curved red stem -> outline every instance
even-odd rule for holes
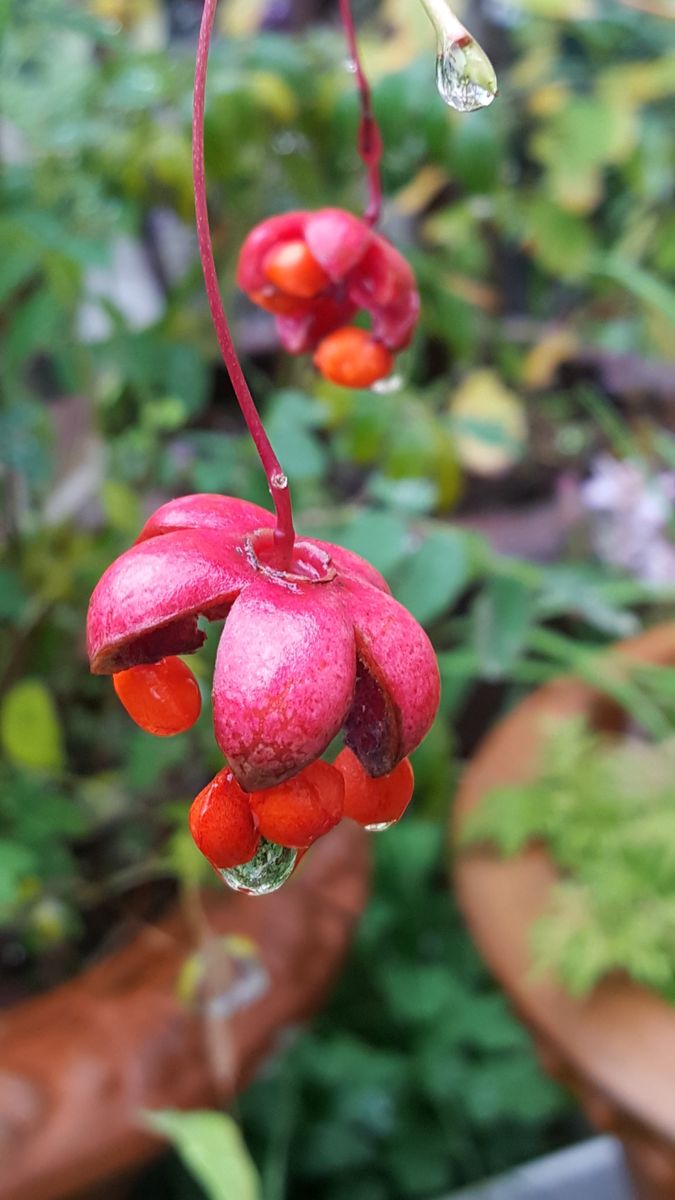
[[[282,566],[289,567],[295,539],[290,491],[286,477],[272,448],[248,386],[233,342],[220,294],[212,244],[207,205],[204,158],[204,120],[205,92],[209,50],[218,0],[205,0],[197,50],[194,90],[192,135],[194,190],[197,234],[206,290],[213,322],[225,365],[241,410],[265,471],[276,512],[275,540]]]
[[[368,204],[363,219],[372,226],[378,223],[381,212],[382,204],[382,191],[380,169],[383,146],[380,130],[372,108],[371,90],[363,69],[359,52],[350,0],[340,0],[340,14],[346,37],[349,56],[354,65],[361,106],[361,114],[358,139],[358,152],[366,168],[369,193]]]

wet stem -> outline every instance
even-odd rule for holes
[[[454,43],[471,36],[465,27],[456,16],[445,0],[422,0],[423,5],[440,39],[445,42]]]
[[[263,466],[276,512],[275,544],[282,569],[290,567],[295,538],[290,490],[284,473],[271,445],[247,383],[235,348],[222,302],[213,251],[207,204],[204,155],[204,122],[205,92],[209,51],[218,0],[205,0],[198,43],[194,89],[192,137],[193,157],[193,178],[197,235],[206,291],[213,323],[223,359],[239,405]]]
[[[370,87],[363,69],[359,52],[350,0],[339,0],[340,14],[346,37],[349,57],[353,64],[360,98],[361,112],[358,140],[358,151],[366,169],[369,193],[368,205],[364,213],[364,221],[373,226],[379,222],[382,205],[382,192],[380,167],[383,148],[381,133],[373,111]]]

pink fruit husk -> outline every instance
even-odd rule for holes
[[[172,654],[192,653],[205,639],[197,618],[226,619],[218,650],[213,685],[213,712],[216,739],[240,784],[249,792],[283,782],[320,756],[340,729],[371,775],[385,775],[420,742],[434,719],[439,699],[439,676],[434,652],[424,630],[390,594],[385,581],[373,567],[354,553],[310,538],[296,544],[295,564],[314,555],[324,566],[321,580],[272,569],[257,559],[255,534],[274,527],[273,515],[255,505],[218,495],[191,495],[169,502],[152,515],[134,545],[108,568],[93,593],[86,627],[92,671],[107,674]]]
[[[265,261],[270,251],[287,242],[301,238],[331,281],[328,287],[312,300],[300,299],[289,313],[275,317],[280,339],[289,353],[298,354],[312,351],[325,336],[349,322],[359,308],[370,314],[374,335],[390,349],[396,351],[408,346],[419,315],[419,297],[413,272],[404,257],[382,236],[374,232],[365,221],[341,209],[325,208],[312,213],[298,211],[267,219],[253,229],[242,246],[237,269],[237,283],[253,298],[271,287],[265,273]]]

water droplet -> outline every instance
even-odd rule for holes
[[[372,385],[371,390],[377,394],[382,395],[386,395],[393,394],[401,390],[403,383],[403,377],[397,373],[388,377],[375,381]]]
[[[444,42],[436,63],[436,81],[438,92],[446,104],[459,112],[468,113],[491,105],[497,93],[497,79],[490,60],[480,46],[469,34],[452,42]]]
[[[288,479],[286,475],[280,472],[278,473],[274,473],[271,478],[271,483],[272,487],[283,490],[288,487]]]
[[[370,832],[382,832],[392,827],[392,826],[397,823],[394,819],[393,821],[369,824],[365,826],[365,829]]]
[[[220,874],[229,887],[236,891],[252,895],[264,895],[275,891],[283,885],[292,873],[297,856],[297,851],[262,839],[257,852],[250,861],[237,867],[220,870]]]
[[[345,70],[351,74],[356,74],[358,70],[358,65],[354,58],[348,57],[345,61]]]
[[[497,82],[495,73],[489,58],[457,17],[446,0],[421,0],[436,33],[437,44],[436,83],[440,95],[446,104],[460,112],[470,112],[487,106],[492,103],[497,93]]]

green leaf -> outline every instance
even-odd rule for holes
[[[536,199],[531,206],[526,227],[526,239],[528,247],[532,247],[535,256],[545,270],[566,279],[576,279],[584,275],[591,264],[593,245],[592,236],[587,223],[574,213],[564,210],[542,196]]]
[[[260,1200],[260,1187],[257,1173],[237,1125],[231,1117],[216,1112],[202,1111],[185,1112],[167,1110],[158,1112],[146,1112],[143,1117],[153,1130],[171,1141],[185,1165],[204,1190],[209,1200]]]
[[[468,193],[491,193],[495,188],[499,177],[500,155],[500,147],[496,124],[492,114],[485,112],[476,112],[470,121],[461,121],[456,128],[450,156],[453,177],[458,179]]]
[[[470,570],[463,535],[456,530],[440,528],[429,535],[419,548],[404,561],[395,573],[393,587],[395,596],[423,624],[428,623],[449,609],[467,585],[470,575]]]
[[[17,894],[24,879],[35,872],[35,858],[31,850],[17,842],[4,839],[0,839],[0,912],[9,910],[17,900]]]
[[[105,265],[107,257],[107,247],[99,238],[86,237],[79,233],[72,233],[64,222],[49,211],[32,209],[16,214],[16,221],[22,233],[39,247],[41,257],[47,252],[65,256],[83,268],[93,264]]]
[[[607,162],[613,142],[614,126],[621,116],[593,97],[570,97],[566,102],[532,138],[533,153],[541,161],[556,165],[562,161],[569,171],[575,173],[579,170]]]
[[[61,728],[53,699],[46,687],[39,680],[23,680],[12,687],[6,694],[0,712],[0,739],[8,759],[16,765],[49,772],[58,772],[63,768],[65,759]]]
[[[633,294],[640,302],[661,312],[670,323],[675,325],[675,290],[665,282],[646,270],[625,259],[610,255],[597,259],[593,264],[593,272],[612,280]]]
[[[64,326],[64,314],[55,295],[45,288],[31,296],[15,310],[6,340],[7,361],[12,364],[19,363],[36,353],[46,351],[56,346]]]
[[[468,373],[454,393],[448,411],[459,458],[464,468],[479,475],[490,476],[499,475],[513,466],[523,454],[527,435],[527,420],[521,399],[505,385],[499,375],[490,369],[481,368]]]
[[[210,376],[206,364],[196,348],[190,345],[169,343],[164,348],[164,377],[166,389],[171,395],[179,398],[186,414],[193,418],[202,411],[207,401]]]
[[[671,1000],[675,991],[672,951],[673,897],[675,890],[675,811],[673,807],[674,737],[655,745],[638,739],[604,739],[579,718],[551,726],[550,736],[541,752],[538,773],[526,782],[489,792],[467,822],[462,832],[466,841],[491,841],[506,855],[514,854],[531,841],[545,842],[560,871],[560,881],[551,890],[544,913],[529,932],[536,971],[555,971],[571,995],[584,994],[603,976],[620,969]]]
[[[35,247],[25,244],[24,240],[16,237],[16,232],[12,222],[1,222],[0,227],[0,234],[3,244],[3,253],[0,265],[0,303],[4,303],[15,289],[24,284],[39,267],[40,263],[39,255]]]
[[[323,447],[313,429],[322,420],[322,413],[311,399],[299,391],[288,390],[277,393],[268,411],[266,423],[270,439],[283,468],[295,479],[311,479],[319,477],[324,470],[326,455]]]
[[[0,621],[15,621],[20,617],[27,599],[20,577],[16,571],[8,567],[0,567]]]
[[[572,613],[584,619],[591,626],[613,637],[622,638],[630,636],[638,632],[640,628],[639,618],[627,608],[612,602],[611,595],[605,595],[608,581],[600,575],[583,566],[563,564],[549,566],[542,579],[542,588],[536,604],[537,614],[545,618]]]
[[[448,802],[453,793],[456,769],[454,747],[448,724],[443,716],[439,715],[419,747],[413,752],[411,759],[415,777],[415,787],[420,799],[417,804],[417,812],[428,817],[442,816],[447,810]]]
[[[103,507],[106,518],[112,528],[126,534],[135,534],[142,524],[139,498],[136,492],[123,483],[113,480],[108,480],[103,483],[102,495]]]
[[[431,479],[419,477],[401,478],[390,478],[376,471],[371,476],[368,482],[368,495],[375,502],[409,516],[421,516],[427,514],[439,504],[439,488]]]
[[[365,558],[385,576],[393,572],[404,556],[407,538],[407,527],[403,520],[394,514],[380,511],[361,511],[346,525],[341,528],[339,538],[341,544]]]
[[[342,1124],[327,1120],[316,1120],[303,1135],[300,1148],[304,1170],[311,1177],[319,1177],[331,1174],[340,1170],[355,1170],[366,1165],[372,1157],[372,1140],[360,1128],[347,1123]]]
[[[182,761],[184,753],[180,738],[156,738],[141,729],[132,728],[129,738],[126,759],[126,780],[131,788],[142,793],[149,792],[158,784],[163,775]]]
[[[533,617],[533,602],[531,590],[517,580],[510,578],[496,578],[489,581],[474,603],[472,614],[473,643],[478,656],[480,673],[487,679],[497,679],[505,677],[516,662],[525,645]]]

